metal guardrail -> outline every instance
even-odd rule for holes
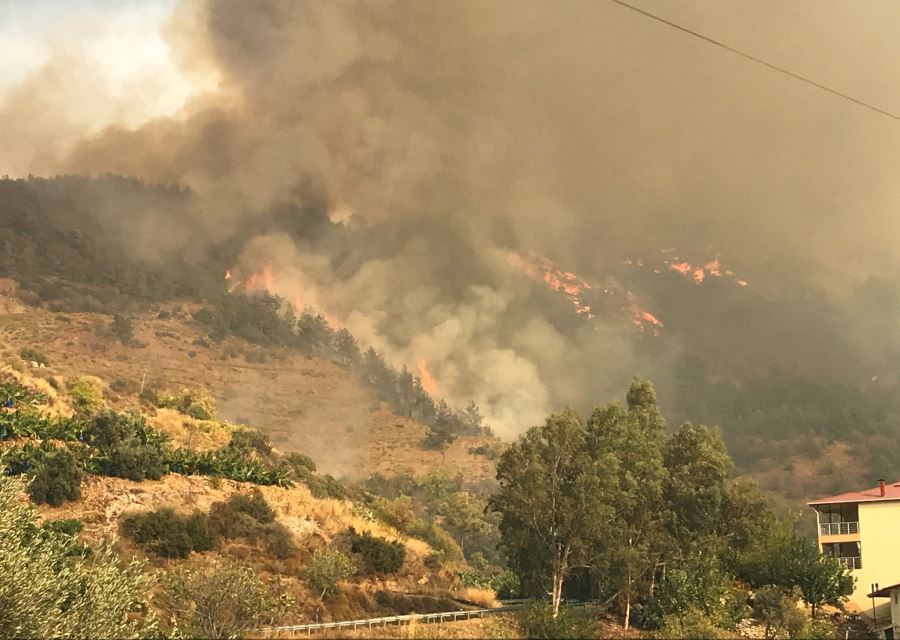
[[[862,568],[861,557],[855,556],[857,557],[838,557],[837,560],[849,569],[853,570]]]
[[[820,523],[820,535],[838,535],[859,534],[859,522],[837,522],[835,523]]]
[[[409,624],[414,621],[418,624],[429,624],[458,621],[497,615],[521,609],[531,602],[531,600],[508,600],[499,607],[483,609],[424,614],[415,614],[323,623],[319,623],[272,627],[267,627],[254,632],[254,635],[269,636],[288,633],[293,635],[303,633],[307,635],[330,630],[354,630],[363,628],[384,627],[391,625],[401,626]],[[593,602],[567,602],[567,606],[585,606],[597,603]]]

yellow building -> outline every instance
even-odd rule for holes
[[[900,575],[900,554],[898,550],[898,537],[900,533],[900,482],[888,484],[881,480],[878,487],[824,498],[808,503],[817,513],[818,544],[823,555],[837,558],[850,569],[856,580],[855,589],[849,600],[867,618],[871,619],[874,603],[876,611],[875,628],[891,627],[889,605],[880,598],[870,598],[869,594],[889,585],[896,584]]]

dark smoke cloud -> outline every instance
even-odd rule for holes
[[[628,257],[656,258],[670,246],[698,261],[718,253],[753,284],[756,296],[815,286],[838,298],[871,275],[893,275],[900,255],[890,239],[898,230],[893,174],[900,151],[898,124],[603,1],[525,2],[521,0],[319,2],[218,0],[183,4],[168,25],[174,48],[187,69],[213,68],[221,79],[218,91],[195,98],[180,114],[135,128],[113,127],[87,138],[43,168],[73,172],[112,172],[190,186],[197,195],[189,234],[167,234],[194,248],[261,224],[242,256],[250,269],[267,259],[275,268],[283,295],[328,309],[363,339],[405,364],[425,356],[444,393],[455,400],[474,396],[507,432],[527,425],[555,406],[615,396],[634,372],[664,376],[682,344],[679,338],[648,347],[619,317],[591,323],[556,316],[551,298],[505,264],[508,251],[536,251],[600,283]],[[836,86],[900,110],[900,90],[889,83],[900,58],[888,29],[900,16],[896,2],[871,2],[849,15],[846,3],[699,1],[653,5],[661,14]],[[335,256],[331,242],[304,243],[265,222],[278,207],[317,209],[355,225],[352,255]],[[34,90],[19,95],[17,114]]]

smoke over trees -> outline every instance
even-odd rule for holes
[[[815,434],[826,447],[836,432],[815,406],[817,394],[845,398],[856,416],[845,428],[877,433],[898,410],[890,399],[900,342],[894,319],[900,310],[899,253],[878,239],[895,233],[895,188],[885,168],[896,164],[896,126],[739,61],[606,3],[571,0],[562,6],[538,2],[257,2],[186,0],[164,26],[171,52],[186,77],[209,76],[181,108],[143,122],[109,116],[103,126],[66,127],[63,145],[46,145],[47,131],[10,127],[0,132],[1,162],[13,174],[120,174],[144,181],[64,179],[5,184],[3,216],[14,237],[0,240],[0,259],[21,274],[48,261],[33,245],[48,220],[77,233],[83,267],[106,274],[122,269],[153,273],[139,280],[148,292],[177,288],[187,296],[215,291],[225,270],[273,269],[274,293],[336,317],[365,348],[372,346],[398,368],[424,358],[447,400],[458,405],[473,397],[497,432],[511,436],[567,402],[585,410],[596,397],[612,397],[635,373],[653,376],[678,417],[722,422],[726,435],[770,420],[773,397],[784,407],[776,423]],[[670,16],[790,60],[788,32],[803,28],[805,53],[813,76],[871,91],[865,72],[871,55],[888,67],[900,58],[874,35],[898,18],[894,3],[872,3],[866,16],[847,15],[839,3],[786,15],[773,6],[754,13],[736,2],[697,2],[669,8]],[[567,301],[509,266],[509,253],[542,255],[589,283],[596,320],[575,314]],[[59,76],[67,60],[55,57],[2,96],[4,122],[17,122],[46,96],[78,98]],[[661,263],[672,247],[684,260],[704,264],[717,256],[750,284],[743,288],[713,277],[697,285]],[[660,318],[660,336],[637,330],[622,313],[631,304]],[[17,220],[34,205],[54,213],[23,234]],[[120,248],[111,266],[85,257],[101,241]],[[817,54],[838,36],[848,60]],[[675,403],[686,372],[693,376],[689,403]],[[762,382],[775,364],[787,382],[776,389]],[[39,283],[47,289],[68,286],[61,279]],[[108,300],[93,294],[98,310]]]

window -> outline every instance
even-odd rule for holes
[[[859,522],[858,507],[858,503],[841,503],[837,504],[823,505],[818,507],[820,518],[820,523]]]

